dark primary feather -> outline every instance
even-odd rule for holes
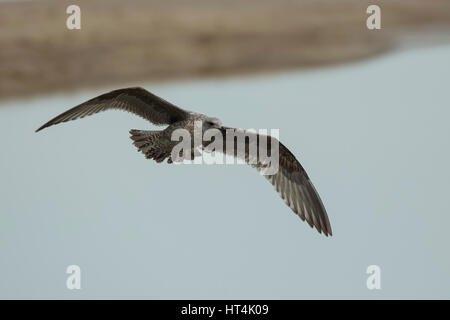
[[[156,125],[162,125],[169,124],[186,119],[190,113],[166,101],[142,88],[136,87],[131,88],[118,89],[91,99],[59,115],[46,123],[35,131],[37,132],[52,125],[67,121],[85,117],[99,112],[111,109],[121,109],[135,114],[151,122]]]
[[[327,236],[332,234],[332,230],[326,210],[316,190],[303,167],[291,152],[280,142],[273,137],[275,143],[279,143],[279,168],[277,173],[272,175],[265,175],[266,179],[269,180],[284,201],[302,220],[307,222],[311,227],[315,227],[321,234],[322,232]],[[236,133],[254,137],[256,134],[255,140],[257,144],[258,155],[259,153],[259,141],[262,136],[256,133],[232,128],[223,127],[221,131],[223,136],[224,149],[222,152],[229,155],[226,150],[226,131],[232,130]],[[249,143],[250,139],[245,139],[245,160],[248,164],[251,159]],[[264,165],[258,157],[255,164],[251,165],[260,171],[264,171]],[[234,149],[230,155],[237,157],[238,153],[236,139],[235,140]],[[267,149],[271,151],[271,138],[267,139]]]

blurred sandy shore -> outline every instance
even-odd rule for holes
[[[450,35],[450,0],[392,0],[386,1],[344,0],[245,0],[177,0],[173,1],[157,0],[84,0],[78,1],[42,0],[0,3],[0,98],[46,93],[57,91],[133,82],[277,70],[311,67],[353,61],[393,50],[418,33],[424,38],[435,29]],[[379,4],[382,10],[382,30],[372,32],[366,28],[366,9],[369,4]],[[82,30],[68,30],[66,26],[66,6],[77,3],[81,8]]]

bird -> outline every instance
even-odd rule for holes
[[[143,118],[156,126],[168,126],[163,130],[144,130],[130,129],[131,137],[136,148],[148,158],[160,163],[167,159],[167,163],[173,163],[172,150],[177,142],[171,139],[172,133],[178,129],[185,129],[192,134],[196,121],[200,121],[205,130],[214,129],[222,135],[225,142],[225,136],[228,131],[238,132],[247,134],[258,140],[263,137],[255,132],[249,132],[236,128],[223,126],[221,121],[217,118],[183,109],[163,99],[141,87],[130,87],[128,88],[118,89],[102,94],[76,106],[51,119],[36,130],[38,132],[53,125],[81,118],[112,109],[127,111]],[[304,168],[288,148],[283,145],[278,139],[269,136],[267,147],[272,151],[273,141],[278,144],[278,169],[276,173],[264,175],[291,210],[310,226],[326,236],[332,236],[332,230],[326,209],[319,195]],[[246,146],[244,161],[261,172],[265,167],[259,159],[250,163],[249,147]],[[193,145],[191,154],[185,157],[192,160],[199,155],[198,148],[208,151],[208,142],[202,142],[201,146]],[[236,146],[231,155],[238,158]],[[226,154],[225,146],[224,150],[214,150]],[[244,143],[249,143],[247,138]]]

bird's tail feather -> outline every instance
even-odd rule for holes
[[[151,131],[131,129],[130,132],[131,136],[129,137],[134,141],[133,144],[137,147],[138,151],[140,151],[144,154],[147,159],[154,159],[158,162],[162,162],[168,156],[166,152],[162,149],[159,142],[161,137],[162,131]]]

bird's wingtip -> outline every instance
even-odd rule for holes
[[[44,124],[34,131],[36,132],[36,133],[52,125],[52,123],[50,122],[48,122]]]

